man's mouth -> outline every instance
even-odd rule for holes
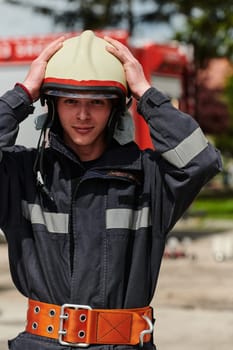
[[[73,128],[77,133],[85,135],[86,134],[92,131],[93,129],[94,128],[89,126],[83,127],[74,126]]]

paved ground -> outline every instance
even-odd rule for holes
[[[171,258],[164,258],[162,266],[157,291],[153,302],[156,312],[156,320],[155,339],[159,350],[232,350],[233,344],[233,259],[229,259],[222,262],[216,262],[213,256],[213,250],[216,244],[230,255],[233,242],[233,220],[229,228],[229,224],[225,227],[221,224],[206,223],[203,231],[203,223],[198,233],[193,231],[188,222],[178,225],[174,233],[181,239],[185,236],[193,237],[192,243],[187,238],[182,245],[172,241],[173,252],[186,255],[177,259]],[[13,337],[24,328],[24,320],[26,308],[26,301],[14,288],[10,279],[8,269],[6,245],[0,243],[0,350],[7,350],[7,339]],[[215,234],[210,234],[206,227],[212,227],[210,231]]]

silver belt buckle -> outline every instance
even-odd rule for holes
[[[149,327],[148,329],[143,330],[140,334],[139,339],[139,343],[140,347],[143,347],[144,341],[144,336],[147,334],[152,334],[154,329],[154,326],[152,322],[148,316],[142,316],[142,318],[144,318],[147,323]]]
[[[73,343],[64,341],[63,338],[67,333],[67,330],[64,329],[64,320],[68,319],[69,316],[66,312],[65,314],[65,309],[67,308],[76,309],[74,310],[85,309],[89,310],[93,309],[91,307],[87,305],[69,304],[64,304],[61,306],[61,310],[59,318],[60,318],[59,330],[58,333],[59,335],[58,340],[61,345],[67,345],[73,347],[87,347],[91,344],[85,343]],[[85,332],[83,331],[79,331],[84,333],[83,336],[84,337],[85,336]]]

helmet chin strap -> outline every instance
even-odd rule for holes
[[[129,109],[131,107],[133,100],[132,96],[130,96],[126,104],[127,109]]]
[[[48,128],[52,126],[51,125],[55,115],[55,110],[54,101],[49,99],[48,101],[47,99],[48,108],[48,112],[46,117],[43,122],[40,135],[37,146],[37,153],[33,168],[33,170],[36,175],[37,183],[37,185],[44,194],[54,203],[54,199],[46,186],[44,179],[44,151],[46,147],[47,139],[46,141],[47,132]]]

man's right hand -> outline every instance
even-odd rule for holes
[[[43,81],[46,69],[47,64],[49,60],[53,55],[53,54],[61,48],[66,37],[62,36],[52,42],[47,46],[45,48],[36,59],[32,61],[30,68],[24,81],[23,84],[30,94],[33,100],[34,101],[35,101],[39,98],[40,94],[40,88]]]

